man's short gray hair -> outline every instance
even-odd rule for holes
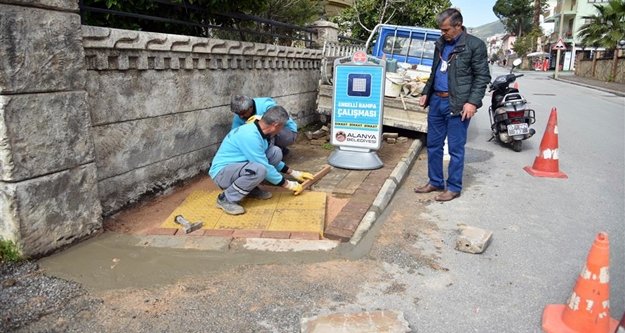
[[[449,8],[437,15],[436,19],[437,23],[439,26],[443,24],[449,17],[450,21],[449,22],[451,26],[458,26],[458,25],[462,26],[463,22],[463,18],[462,15],[458,9],[454,8]]]
[[[263,115],[261,120],[265,123],[269,125],[278,124],[284,124],[288,121],[289,117],[288,113],[282,106],[276,105],[267,110]]]
[[[254,103],[253,99],[249,97],[241,95],[233,95],[231,98],[231,111],[236,114],[239,114],[244,111],[249,109],[249,108],[253,107]]]

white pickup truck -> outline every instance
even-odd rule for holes
[[[379,24],[373,31],[362,50],[371,50],[371,55],[380,58],[385,58],[392,66],[398,68],[396,73],[387,71],[384,105],[383,125],[424,133],[427,133],[427,110],[418,105],[418,97],[431,68],[434,51],[434,43],[441,35],[439,30],[416,27]],[[332,84],[332,77],[334,60],[344,56],[349,56],[358,49],[351,49],[325,44],[324,49],[325,58],[322,65],[322,77],[320,81],[317,103],[317,111],[322,117],[322,121],[327,122],[332,115],[334,90]],[[376,37],[374,44],[370,46],[370,42]]]

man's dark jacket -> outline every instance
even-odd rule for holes
[[[482,105],[482,100],[485,94],[486,87],[490,81],[490,76],[488,64],[487,50],[484,42],[478,38],[466,33],[464,26],[462,31],[449,58],[448,70],[448,82],[450,110],[453,115],[458,115],[462,110],[465,103],[470,103],[474,105],[479,109]],[[436,43],[431,75],[422,92],[427,97],[426,106],[428,105],[431,97],[434,92],[434,77],[441,60],[440,55],[444,46],[444,39],[441,37]]]

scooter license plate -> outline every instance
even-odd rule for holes
[[[507,125],[507,127],[508,135],[512,136],[517,135],[521,135],[528,134],[529,132],[529,127],[527,123],[522,123],[518,124],[511,124]]]

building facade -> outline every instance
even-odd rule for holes
[[[553,48],[561,37],[566,49],[562,50],[560,62],[563,70],[575,70],[575,59],[580,57],[585,50],[578,33],[580,29],[588,20],[586,17],[598,14],[594,5],[604,5],[608,3],[608,0],[558,0],[555,6],[550,6],[550,11],[549,15],[545,20],[546,23],[553,23],[553,31],[549,36],[548,43],[551,54],[551,67],[555,68],[556,56],[556,52]],[[562,34],[560,37],[560,26],[562,26]]]

